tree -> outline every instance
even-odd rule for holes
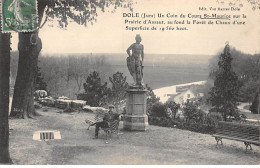
[[[26,118],[31,116],[36,115],[34,107],[33,99],[34,85],[34,79],[36,75],[37,69],[38,55],[42,48],[41,40],[38,35],[40,30],[35,30],[37,31],[26,33],[19,33],[19,46],[18,44],[19,56],[18,71],[15,85],[14,89],[14,93],[11,114],[9,114],[13,117],[20,118]],[[105,11],[105,7],[114,6],[113,12],[117,7],[123,7],[132,9],[131,6],[132,2],[128,1],[124,2],[124,0],[107,0],[109,1],[101,0],[100,1],[94,0],[77,0],[73,1],[59,0],[38,0],[38,26],[41,27],[41,22],[43,19],[43,17],[46,6],[47,8],[45,15],[51,19],[57,19],[61,28],[66,28],[70,20],[82,25],[87,26],[87,22],[92,24],[96,21],[97,13],[97,8],[101,8],[102,11]],[[44,24],[47,20],[47,17],[44,22]]]
[[[41,50],[41,41],[38,37],[37,33],[31,34],[33,33],[19,33],[19,42],[18,47],[19,53],[18,70],[15,84],[14,88],[14,92],[11,112],[10,116],[12,117],[23,118],[29,118],[33,115],[36,115],[34,107],[34,101],[33,97],[34,89],[34,80],[36,76],[37,70],[38,55]],[[35,35],[36,40],[36,44],[31,40]]]
[[[79,93],[80,92],[84,81],[87,77],[89,73],[90,68],[89,67],[89,60],[82,57],[74,57],[70,58],[67,59],[69,59],[68,76],[69,76],[73,79],[74,79],[77,85],[77,93]]]
[[[47,84],[47,89],[48,95],[56,96],[57,97],[62,95],[65,96],[64,94],[60,92],[61,90],[66,91],[67,85],[66,87],[60,84],[65,84],[69,79],[69,75],[67,78],[67,72],[65,68],[64,67],[68,68],[67,67],[65,63],[61,61],[61,57],[49,57],[49,56],[41,59],[40,63],[42,72],[44,76],[44,78]]]
[[[107,87],[107,83],[102,84],[101,81],[101,79],[98,72],[95,71],[87,77],[86,83],[83,84],[83,85],[85,92],[80,94],[78,94],[77,98],[80,100],[84,100],[91,106],[100,106],[105,104],[108,96],[109,91]]]
[[[180,108],[180,104],[178,104],[172,101],[168,101],[170,102],[166,102],[166,106],[170,108],[173,114],[173,119],[175,119],[176,118],[176,114],[179,108]]]
[[[222,114],[224,120],[226,120],[228,115],[229,116],[236,116],[237,114],[237,104],[240,86],[237,75],[233,72],[231,64],[232,60],[232,57],[230,53],[229,45],[227,43],[224,50],[224,53],[221,54],[219,58],[218,67],[214,81],[214,85],[210,90],[209,94],[210,96],[208,100],[212,105],[216,109]]]
[[[260,58],[259,54],[255,54],[254,58],[250,61],[251,63],[252,64],[247,64],[247,67],[250,67],[251,70],[254,70],[242,75],[245,79],[248,79],[249,75],[253,78],[251,79],[249,79],[251,83],[249,83],[251,86],[247,87],[242,88],[242,100],[244,100],[244,96],[249,99],[248,100],[250,103],[252,99],[252,95],[254,95],[254,93],[257,93],[258,87],[255,87],[257,84],[259,87],[260,81]],[[219,1],[217,0],[218,3],[222,3],[223,4],[227,3],[231,6],[233,7],[237,7],[241,8],[247,4],[247,3],[250,4],[253,11],[258,10],[259,12],[260,8],[260,5],[259,0],[255,0],[239,1],[235,2],[231,0],[227,1]],[[245,68],[243,67],[238,67],[242,70],[245,70]],[[258,105],[258,109],[260,109],[260,102]],[[246,85],[248,85],[247,82]],[[253,88],[251,87],[252,86],[253,86]]]
[[[245,102],[249,102],[249,103],[253,102],[255,97],[256,91],[257,91],[260,84],[260,80],[257,80],[249,79],[245,82],[243,82],[243,84],[240,89],[239,94],[240,101]]]
[[[202,124],[205,118],[205,114],[206,115],[202,110],[198,109],[198,107],[195,103],[189,102],[191,103],[185,103],[184,107],[183,108],[183,114],[185,118],[187,123],[190,124]]]
[[[34,80],[36,76],[37,70],[38,56],[42,48],[41,40],[38,36],[38,31],[33,32],[19,33],[18,37],[19,39],[18,47],[19,53],[18,70],[15,84],[14,88],[14,92],[11,112],[10,116],[18,118],[30,118],[35,115],[36,115],[34,105],[33,92],[34,94]],[[39,18],[39,22],[41,22],[45,6],[43,9],[39,7],[38,12]],[[48,2],[43,1],[39,1],[39,5],[45,4]]]
[[[126,90],[128,87],[128,83],[126,81],[126,76],[123,76],[123,73],[119,72],[118,72],[114,74],[113,73],[113,77],[109,77],[110,82],[112,83],[112,87],[110,92],[109,99],[115,105],[117,110],[119,105],[124,103],[126,99]]]
[[[255,97],[253,102],[249,109],[252,113],[257,114],[259,114],[260,112],[260,105],[259,107],[260,101],[260,92],[259,92],[255,94]]]
[[[146,91],[147,97],[147,112],[149,115],[152,111],[152,106],[157,103],[159,103],[160,98],[158,96],[157,98],[153,91],[148,85],[147,83],[146,85],[147,93]]]
[[[38,66],[37,72],[34,83],[35,83],[35,90],[46,90],[47,89],[47,85],[45,81],[44,82],[44,78],[41,73],[41,70]]]
[[[8,121],[9,109],[9,88],[10,68],[10,34],[4,34],[0,32],[0,164],[10,164],[11,162],[10,156],[9,153],[9,125]],[[0,23],[1,25],[1,20]]]
[[[231,64],[233,71],[237,74],[239,82],[241,83],[241,86],[239,90],[239,101],[242,102],[247,102],[251,103],[254,99],[255,98],[255,94],[257,91],[260,84],[260,54],[253,54],[255,55],[246,54],[234,48],[230,48],[230,52],[233,57],[232,63]],[[209,96],[208,95],[209,89],[208,91],[209,86],[208,84],[213,85],[211,81],[214,80],[218,71],[218,64],[217,55],[211,59],[210,62],[210,76],[209,74],[210,79],[208,79],[204,92],[204,99]]]

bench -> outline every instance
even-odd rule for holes
[[[222,139],[227,139],[239,141],[245,142],[244,143],[246,147],[246,152],[248,147],[250,147],[250,150],[252,150],[251,144],[253,144],[259,146],[260,144],[260,126],[245,124],[229,122],[220,121],[216,130],[216,133],[212,135],[215,139],[217,142],[217,146],[220,141],[222,145]]]
[[[102,128],[106,134],[107,137],[113,135],[111,134],[116,134],[118,139],[119,137],[119,128],[118,130],[119,125],[119,121],[115,120],[115,121],[109,123],[109,128]],[[87,131],[88,129],[89,131],[89,127],[93,124],[97,122],[99,122],[103,121],[103,119],[105,115],[106,112],[102,110],[97,110],[99,111],[96,111],[94,119],[95,120],[87,119],[85,121],[88,125]]]

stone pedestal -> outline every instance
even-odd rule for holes
[[[126,113],[124,119],[123,127],[125,130],[136,131],[145,131],[148,125],[148,118],[146,114],[146,108],[147,104],[146,95],[147,90],[146,89],[134,88],[129,88],[125,91],[127,92],[126,107]]]

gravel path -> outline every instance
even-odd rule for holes
[[[11,133],[10,138],[10,153],[14,163],[19,165],[30,164],[60,164],[74,165],[81,164],[171,164],[186,164],[190,165],[205,164],[215,165],[236,164],[260,164],[260,150],[259,146],[253,146],[253,151],[245,152],[245,147],[243,143],[229,140],[223,140],[224,145],[216,147],[215,139],[209,135],[203,134],[172,128],[168,128],[153,126],[149,126],[148,130],[144,132],[126,132],[121,130],[119,140],[115,136],[110,140],[105,140],[105,132],[100,132],[100,139],[94,139],[94,127],[91,127],[89,131],[86,130],[86,125],[83,121],[87,118],[93,118],[93,114],[87,113],[75,113],[69,114],[61,113],[57,113],[59,110],[49,107],[47,112],[43,112],[43,108],[39,111],[42,116],[37,117],[36,120],[31,119],[27,120],[11,119],[10,122]],[[60,130],[62,139],[61,140],[43,141],[36,141],[32,140],[33,132],[39,130]],[[122,122],[119,127],[122,128]]]

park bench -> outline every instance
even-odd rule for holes
[[[106,134],[106,138],[110,137],[113,135],[111,134],[116,134],[118,139],[119,137],[119,128],[118,130],[119,125],[119,121],[115,120],[115,121],[109,123],[109,128],[101,128]],[[105,115],[106,112],[102,110],[97,110],[95,113],[95,115],[94,120],[88,119],[85,120],[85,121],[88,125],[87,131],[88,129],[89,131],[89,126],[90,128],[91,124],[95,124],[94,123],[103,121],[103,119]]]
[[[220,140],[221,144],[223,144],[221,139],[227,139],[239,141],[245,142],[244,143],[246,147],[246,152],[249,145],[251,151],[252,149],[251,144],[253,144],[259,146],[260,144],[260,126],[245,124],[229,122],[220,121],[216,130],[216,132],[213,136],[217,142],[217,146]]]

